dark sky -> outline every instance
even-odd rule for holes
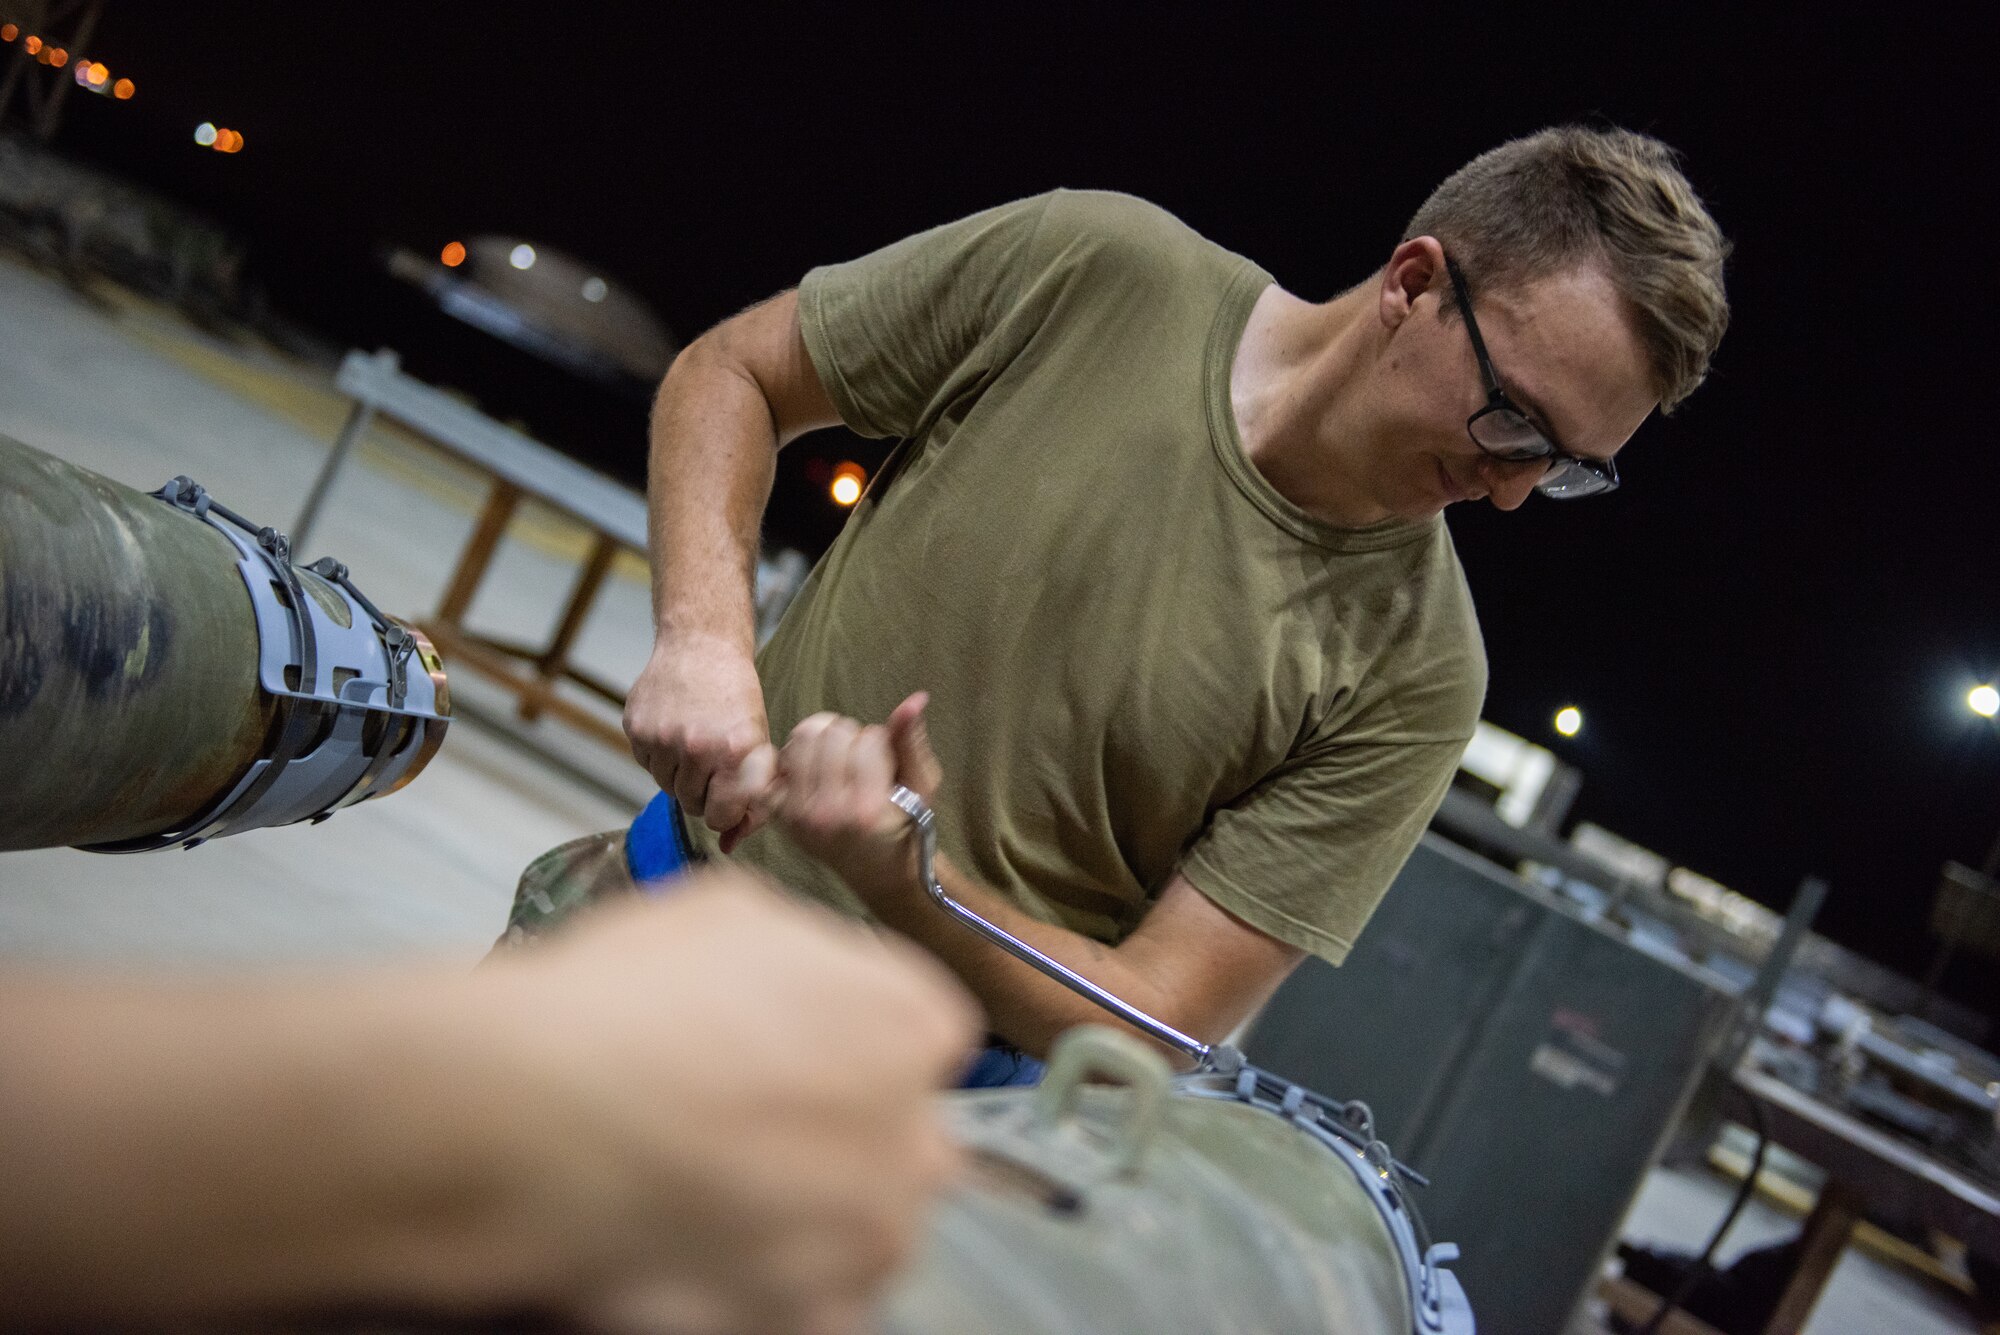
[[[385,241],[427,251],[469,232],[515,232],[585,256],[650,299],[683,337],[832,261],[981,207],[1058,185],[1123,189],[1151,198],[1316,299],[1371,272],[1431,185],[1477,151],[1557,120],[1607,119],[1667,138],[1737,246],[1729,279],[1735,319],[1709,384],[1671,420],[1649,423],[1621,459],[1626,488],[1600,501],[1451,512],[1493,660],[1489,718],[1559,751],[1587,772],[1579,813],[1777,905],[1806,872],[1833,880],[1826,931],[1909,971],[1929,953],[1924,921],[1942,858],[1978,863],[2000,824],[2000,733],[1965,712],[1965,688],[2000,671],[1993,513],[2000,462],[1993,447],[1999,139],[1992,67],[2000,24],[1844,16],[1839,7],[1634,8],[1319,6],[1317,15],[1244,17],[1255,5],[924,6],[861,20],[845,5],[779,23],[754,6],[181,5],[110,0],[92,53],[141,84],[133,104],[79,97],[59,145],[173,194],[239,230],[279,306],[340,340],[397,344],[397,313],[357,299],[353,277]],[[233,159],[196,149],[188,135],[204,119],[241,128],[250,146]],[[2000,974],[1964,968],[1951,990],[1991,1006]],[[1566,701],[1586,709],[1586,734],[1564,743],[1548,721]]]

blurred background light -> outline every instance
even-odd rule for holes
[[[520,243],[513,247],[509,255],[509,262],[513,268],[524,271],[532,268],[536,261],[536,252],[532,246],[526,243]]]
[[[0,25],[0,41],[12,42],[19,36],[18,26],[10,22]]]
[[[129,78],[119,78],[113,86],[113,96],[119,100],[130,100],[136,93],[136,84]]]
[[[585,279],[581,287],[581,294],[585,300],[592,302],[602,302],[608,294],[608,286],[602,278],[594,276]]]
[[[457,267],[463,263],[467,255],[466,247],[460,242],[454,240],[444,246],[440,255],[441,263],[447,267]]]
[[[194,142],[203,147],[213,146],[217,141],[217,129],[212,123],[204,122],[197,126],[194,132]]]
[[[852,506],[859,498],[862,493],[866,479],[866,471],[859,465],[850,461],[841,463],[834,471],[829,491],[833,500],[842,507]]]
[[[1989,684],[1983,683],[1972,688],[1967,694],[1966,701],[1968,708],[1977,715],[1991,719],[2000,713],[2000,690]]]
[[[1556,713],[1554,723],[1557,732],[1566,737],[1573,737],[1580,732],[1583,722],[1581,710],[1573,706],[1565,706]]]

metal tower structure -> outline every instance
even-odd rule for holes
[[[10,127],[17,99],[27,130],[43,143],[51,139],[59,127],[63,109],[75,79],[69,63],[86,50],[104,6],[104,0],[13,0],[0,8],[0,21],[19,27],[4,74],[0,76],[0,130]]]

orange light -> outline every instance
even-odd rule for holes
[[[119,100],[130,100],[137,90],[134,81],[128,78],[120,78],[113,86],[113,96]]]
[[[50,64],[59,69],[66,64],[69,58],[67,50],[61,48],[55,48],[50,54]]]
[[[853,462],[842,462],[834,471],[830,487],[830,494],[835,503],[844,507],[851,506],[861,497],[867,475],[865,470]]]
[[[18,26],[11,23],[0,24],[0,41],[11,42],[15,40],[19,34]]]
[[[43,47],[42,39],[35,35],[30,35],[25,39],[24,48],[31,55],[39,53]]]
[[[440,257],[442,264],[448,267],[457,267],[463,263],[467,255],[466,247],[458,241],[451,241],[444,246]]]
[[[244,145],[244,137],[240,132],[226,128],[217,128],[214,148],[219,152],[233,154],[241,151]]]
[[[109,72],[108,67],[102,64],[93,64],[88,67],[87,77],[90,84],[97,87],[101,87],[109,80]]]

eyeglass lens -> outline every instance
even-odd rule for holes
[[[1546,475],[1535,484],[1538,491],[1547,496],[1566,499],[1592,495],[1611,490],[1614,484],[1604,477],[1579,464],[1567,459],[1559,459]]]
[[[1553,456],[1556,452],[1552,444],[1522,415],[1508,408],[1496,408],[1478,415],[1469,425],[1475,441],[1491,454],[1516,462]]]

